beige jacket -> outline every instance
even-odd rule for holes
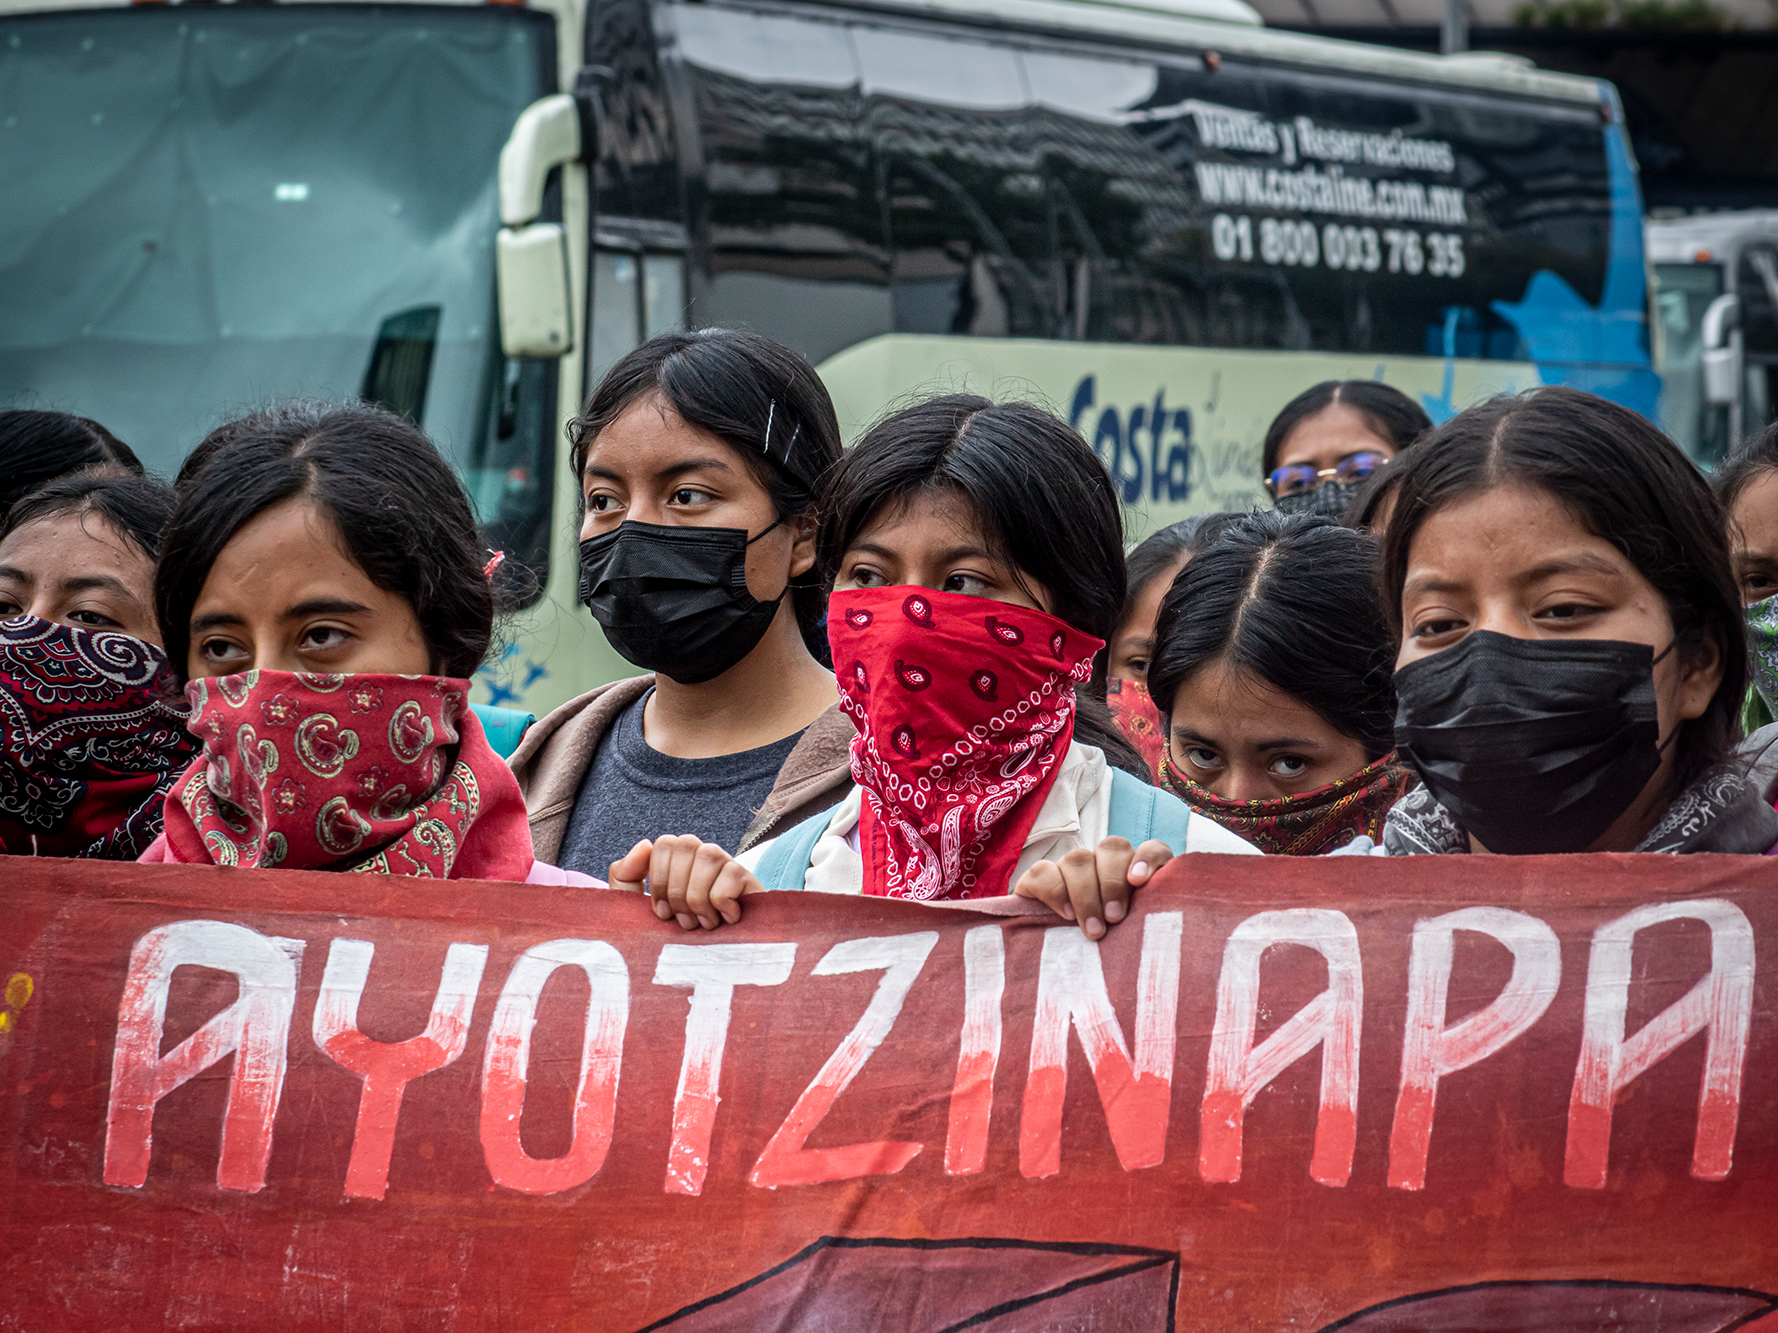
[[[536,859],[555,864],[581,785],[599,747],[616,718],[652,687],[654,676],[649,674],[601,686],[563,704],[532,725],[509,760],[525,798]],[[835,805],[852,787],[849,747],[855,729],[836,704],[816,718],[789,754],[764,805],[755,813],[738,851]]]

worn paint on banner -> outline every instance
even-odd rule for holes
[[[0,1143],[5,1149],[0,1328],[141,1327],[735,1329],[1438,1329],[1778,1330],[1772,1200],[1778,1197],[1778,995],[1759,967],[1778,930],[1773,865],[1759,858],[1179,858],[1099,945],[1027,904],[1000,913],[790,894],[748,900],[743,926],[707,936],[661,926],[641,898],[608,891],[7,859],[0,936]]]

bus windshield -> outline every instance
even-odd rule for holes
[[[547,17],[510,7],[304,5],[61,11],[0,19],[0,305],[0,405],[67,409],[99,420],[166,475],[209,427],[274,396],[368,397],[416,420],[464,472],[485,521],[522,545],[540,502],[547,507],[553,365],[500,359],[492,266],[498,153],[520,111],[553,86],[553,31]]]

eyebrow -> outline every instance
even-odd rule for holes
[[[214,613],[191,620],[189,634],[195,635],[211,629],[223,626],[239,626],[245,624],[244,618],[230,613]]]
[[[713,470],[732,474],[736,469],[720,458],[708,457],[685,460],[665,467],[653,474],[655,480],[660,481],[668,480],[686,473],[701,470]],[[584,470],[584,476],[622,482],[623,476],[613,469],[589,464]]]
[[[1279,749],[1319,749],[1319,743],[1308,737],[1283,737],[1252,742],[1254,749],[1265,751]],[[1222,743],[1183,727],[1174,728],[1173,735],[1176,740],[1220,750],[1230,748]]]
[[[1528,583],[1566,574],[1586,572],[1621,578],[1623,571],[1602,557],[1588,554],[1579,554],[1571,557],[1543,562],[1525,571],[1518,581]],[[1466,590],[1471,584],[1463,580],[1426,576],[1420,576],[1406,580],[1402,594],[1457,592]]]
[[[12,566],[0,566],[0,578],[10,578],[22,583],[34,584],[34,578],[24,571]]]
[[[961,545],[932,553],[936,563],[948,563],[956,559],[971,558],[997,559],[992,552],[979,545]],[[862,541],[853,543],[846,554],[866,553],[890,560],[901,560],[901,554],[877,543]]]
[[[371,610],[367,605],[343,599],[314,599],[293,606],[283,614],[282,620],[293,620],[312,615],[334,614],[347,615],[363,613]],[[225,626],[241,626],[246,624],[244,617],[221,611],[192,620],[189,632],[194,635],[209,629]]]
[[[134,604],[140,601],[123,581],[113,576],[105,575],[94,575],[70,578],[62,581],[61,588],[63,592],[77,592],[98,589],[114,591]],[[9,572],[0,569],[0,573]]]
[[[314,615],[348,615],[364,613],[371,609],[368,605],[344,599],[315,599],[295,605],[285,612],[282,618],[288,621]]]
[[[1605,574],[1614,577],[1621,577],[1621,570],[1603,557],[1589,554],[1579,554],[1568,558],[1548,561],[1533,567],[1524,574],[1525,581],[1532,581],[1557,575],[1578,572],[1589,572]]]

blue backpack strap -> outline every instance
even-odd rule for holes
[[[1120,769],[1113,768],[1109,818],[1109,835],[1126,838],[1134,847],[1151,838],[1159,838],[1178,854],[1185,851],[1191,811],[1185,804],[1170,793],[1150,785]]]
[[[766,846],[754,873],[767,891],[802,891],[815,846],[833,818],[833,810],[828,810],[804,820],[773,839]]]
[[[524,711],[491,705],[471,703],[470,707],[481,723],[489,745],[502,759],[509,758],[519,745],[528,729],[536,720],[535,715]]]

